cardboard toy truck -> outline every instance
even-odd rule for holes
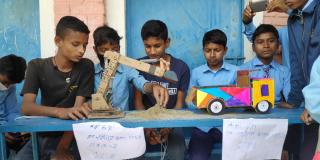
[[[193,87],[189,93],[186,99],[187,103],[192,103],[200,109],[207,109],[208,112],[212,114],[220,114],[226,108],[233,108],[237,107],[246,108],[253,108],[256,112],[261,113],[267,113],[270,109],[274,107],[275,96],[274,93],[274,80],[269,78],[249,78],[250,70],[243,70],[237,72],[237,85],[225,86],[213,86],[197,87]]]

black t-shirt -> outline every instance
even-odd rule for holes
[[[165,88],[168,89],[169,96],[169,100],[166,107],[169,109],[171,109],[175,107],[177,99],[178,91],[182,91],[186,93],[188,88],[190,77],[190,71],[187,65],[181,60],[169,55],[171,58],[170,66],[170,70],[174,71],[176,74],[178,78],[178,82],[174,83],[170,83],[170,82],[162,78],[157,77],[144,72],[140,72],[140,74],[144,76],[145,79],[153,83],[155,83],[159,84]],[[147,94],[143,94],[142,101],[146,108],[147,109],[155,105],[156,101],[153,95]],[[140,58],[143,59],[148,59],[149,57],[145,56],[147,57]]]
[[[70,72],[66,73],[59,71],[54,65],[52,61],[52,57],[48,58],[42,59],[35,59],[29,62],[27,69],[25,82],[21,93],[22,95],[26,93],[32,93],[37,94],[39,89],[41,93],[41,105],[49,106],[62,107],[73,107],[74,105],[76,96],[90,97],[93,92],[94,84],[94,67],[93,62],[88,59],[83,58],[78,62],[74,64],[73,68]]]

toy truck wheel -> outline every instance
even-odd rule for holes
[[[220,114],[223,110],[225,106],[223,101],[219,99],[215,99],[211,101],[208,106],[207,109],[210,114]]]
[[[271,105],[268,101],[264,100],[262,101],[261,101],[257,104],[256,108],[257,112],[262,113],[266,113],[270,110],[271,106]]]

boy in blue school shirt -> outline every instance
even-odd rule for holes
[[[252,50],[256,53],[256,57],[248,62],[244,64],[239,68],[242,70],[255,70],[250,73],[250,77],[257,78],[270,78],[274,79],[275,83],[275,100],[276,104],[280,104],[282,97],[282,93],[286,101],[290,90],[290,73],[288,68],[284,66],[277,63],[273,58],[279,46],[279,37],[277,29],[273,26],[268,24],[261,24],[255,31],[252,37]]]
[[[312,119],[316,120],[319,124],[320,122],[320,79],[320,57],[318,57],[316,61],[314,63],[311,71],[310,82],[305,88],[304,86],[303,92],[302,90],[305,100],[305,107],[310,115],[312,116],[310,117],[301,117],[304,118],[309,118],[305,120],[304,120],[308,126],[311,123]]]
[[[18,106],[17,101],[16,92],[16,88],[15,84],[20,82],[24,79],[26,67],[26,61],[21,57],[11,54],[0,58],[0,124],[7,122],[13,121],[16,117],[20,115],[20,106]]]
[[[301,119],[307,124],[305,125],[309,125],[312,123],[313,119],[318,123],[320,123],[320,57],[318,57],[316,61],[314,63],[311,72],[310,78],[310,82],[302,91],[304,96],[305,102],[305,108],[308,113],[311,116],[301,116]],[[319,145],[319,143],[320,139],[318,139],[317,149],[313,158],[314,159],[316,160],[320,158]]]
[[[284,107],[288,108],[292,108],[292,106],[285,102],[288,98],[288,95],[290,91],[290,72],[288,68],[284,66],[277,63],[273,58],[279,46],[279,37],[277,29],[273,26],[268,24],[262,24],[254,31],[252,38],[252,50],[256,53],[256,57],[248,62],[244,64],[239,68],[242,70],[255,70],[250,73],[250,77],[255,78],[270,78],[274,79],[275,85],[275,104]],[[296,147],[289,145],[296,140],[294,133],[293,133],[290,125],[284,146],[283,156],[287,156],[289,151],[291,154],[292,152],[296,153]]]
[[[11,54],[0,58],[0,124],[8,122],[14,121],[14,119],[20,115],[20,107],[18,104],[16,94],[16,88],[15,84],[20,83],[24,79],[26,67],[26,62],[24,58]],[[5,136],[7,144],[10,149],[18,150],[24,142],[17,137],[21,133],[6,133]]]
[[[187,89],[189,83],[190,73],[188,66],[181,60],[167,53],[166,50],[170,44],[170,39],[168,36],[168,29],[165,23],[159,20],[148,20],[143,26],[141,30],[141,36],[147,56],[140,58],[143,59],[163,59],[171,65],[168,68],[176,73],[179,81],[175,83],[171,83],[165,79],[161,78],[141,72],[140,73],[145,78],[153,83],[159,84],[164,87],[168,89],[169,95],[169,100],[166,106],[169,109],[181,109],[184,104],[184,99]],[[165,159],[170,159],[183,160],[185,152],[185,142],[183,134],[182,129],[178,128],[160,128],[159,132],[163,138],[160,141],[155,138],[150,138],[147,140],[150,145],[147,146],[147,150],[154,147],[162,147],[159,145],[154,146],[152,145],[168,142],[168,146],[167,151],[165,155]],[[155,99],[151,96],[147,94],[143,94],[139,91],[135,90],[135,106],[137,110],[146,109],[150,108],[156,104]],[[155,129],[146,129],[147,135],[155,135]],[[157,62],[156,65],[161,67],[161,63]]]
[[[129,110],[129,99],[130,83],[132,82],[135,87],[140,91],[144,93],[153,93],[153,95],[158,102],[166,105],[168,98],[168,94],[166,89],[157,84],[149,83],[143,76],[139,75],[138,71],[134,69],[121,64],[120,64],[117,69],[115,76],[112,82],[112,102],[113,106],[118,108],[123,111]],[[104,65],[105,65],[103,52],[110,51],[120,52],[120,41],[121,37],[118,34],[114,29],[107,26],[101,26],[96,29],[93,34],[94,40],[94,51],[95,51],[100,63],[95,65],[95,92],[100,84],[101,79],[103,74]]]
[[[276,30],[278,30],[280,46],[277,52],[274,56],[274,58],[278,63],[283,65],[290,69],[289,53],[289,49],[288,45],[289,45],[288,31],[287,27],[282,27],[278,29]],[[256,14],[257,13],[253,12],[250,6],[251,5],[247,5],[244,10],[243,13],[243,17],[242,21],[245,27],[243,32],[246,36],[249,41],[252,42],[252,38],[253,34],[256,29],[256,27],[253,23],[253,18]],[[268,5],[268,7],[272,7],[276,2],[275,1],[271,1]],[[286,12],[288,9],[288,7],[286,7]]]
[[[236,83],[236,77],[237,67],[226,62],[223,59],[227,51],[227,38],[224,32],[218,29],[214,29],[206,33],[203,38],[203,48],[204,56],[207,62],[207,63],[196,68],[192,70],[191,74],[191,78],[189,86],[189,90],[192,87],[222,85],[231,85]],[[203,128],[195,128],[192,132],[190,141],[189,146],[188,155],[190,160],[205,160],[209,159],[211,152],[214,143],[221,143],[222,137],[221,131],[216,128],[209,128],[211,129]]]

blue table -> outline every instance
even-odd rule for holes
[[[198,110],[193,111],[197,114],[203,115],[204,118],[193,119],[187,118],[170,119],[156,120],[130,119],[126,118],[114,119],[106,119],[84,120],[80,120],[76,121],[72,120],[63,120],[55,118],[36,118],[28,119],[24,118],[16,120],[13,122],[0,125],[0,142],[1,147],[0,151],[1,155],[0,159],[6,160],[6,152],[4,136],[5,132],[32,132],[33,153],[36,160],[38,156],[38,149],[36,132],[59,131],[72,131],[72,124],[78,123],[98,121],[101,122],[117,122],[121,124],[126,127],[138,127],[151,128],[192,127],[218,127],[223,125],[223,119],[231,119],[229,118],[244,119],[250,118],[263,119],[271,118],[276,119],[288,119],[288,123],[291,124],[304,123],[300,120],[300,116],[304,109],[305,108],[289,109],[276,108],[276,109],[271,110],[269,114],[263,114],[243,112],[238,113],[241,109],[235,113],[233,112],[222,115],[216,116],[208,116],[206,112]]]

